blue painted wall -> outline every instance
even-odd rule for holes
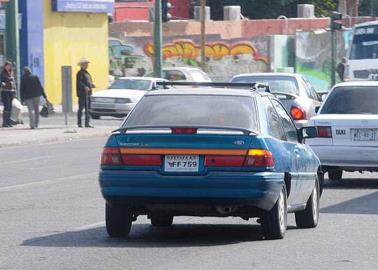
[[[19,0],[19,11],[22,15],[22,27],[20,33],[20,49],[21,67],[28,66],[32,68],[34,74],[38,75],[43,83],[44,81],[44,45],[43,40],[44,20],[43,16],[44,12],[44,5],[43,0]]]

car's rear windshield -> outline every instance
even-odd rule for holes
[[[134,79],[120,79],[115,81],[114,81],[109,88],[110,89],[123,89],[142,90],[146,91],[150,90],[151,82],[150,80]]]
[[[240,128],[255,131],[258,129],[256,108],[252,97],[235,96],[221,95],[217,96],[213,95],[157,95],[155,96],[146,96],[137,104],[135,108],[126,120],[123,127],[132,126],[156,126],[181,127],[179,126],[194,127],[235,128]]]
[[[242,76],[231,79],[233,83],[259,83],[268,84],[270,89],[270,92],[275,93],[284,93],[296,95],[299,95],[299,89],[298,84],[295,78],[294,77],[286,76],[268,76],[249,75],[245,76]]]
[[[361,87],[358,86],[354,87],[338,87],[333,90],[330,94],[325,103],[320,113],[323,114],[378,114],[378,87]]]

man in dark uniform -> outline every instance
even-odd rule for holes
[[[88,71],[87,72],[89,62],[86,58],[82,58],[79,62],[80,69],[77,74],[77,96],[79,100],[78,119],[78,127],[82,127],[82,113],[85,109],[85,127],[90,128],[94,128],[90,124],[89,110],[90,108],[90,97],[92,94],[92,88],[95,87],[93,83],[92,78]]]

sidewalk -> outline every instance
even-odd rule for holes
[[[71,126],[62,126],[42,125],[40,128],[32,130],[26,125],[16,126],[18,127],[8,128],[0,128],[0,148],[15,146],[18,146],[34,144],[39,144],[55,142],[60,142],[91,138],[101,137],[105,138],[116,128],[112,127],[101,126],[94,128],[79,128]]]

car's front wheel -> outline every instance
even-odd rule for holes
[[[314,187],[311,195],[307,202],[306,207],[304,211],[300,211],[295,213],[295,217],[296,223],[298,228],[314,228],[317,226],[319,218],[319,205],[320,191],[319,182],[318,178],[316,178],[315,185]]]
[[[173,216],[151,216],[151,225],[158,227],[168,227],[172,225],[173,223]]]
[[[106,228],[109,236],[114,237],[127,237],[131,229],[133,219],[133,215],[129,208],[124,206],[114,204],[112,205],[106,203],[105,215],[106,217]]]
[[[338,169],[334,170],[329,170],[328,172],[329,180],[334,181],[338,181],[342,179],[343,171],[341,170],[337,170]]]
[[[95,120],[99,120],[101,117],[98,115],[93,114],[92,113],[91,118]]]
[[[262,224],[264,232],[265,238],[270,240],[277,239],[283,239],[287,229],[287,194],[285,184],[280,193],[276,203],[273,208],[269,211],[265,211],[262,216]]]

